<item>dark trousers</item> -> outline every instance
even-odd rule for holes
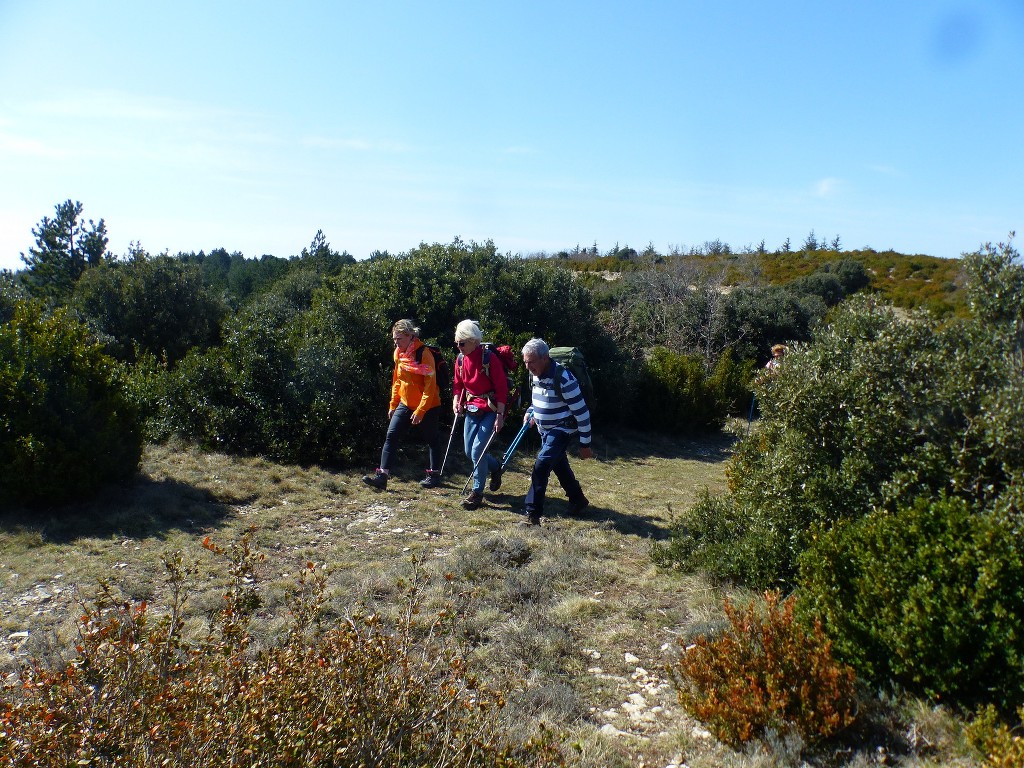
[[[543,512],[546,491],[550,475],[553,471],[571,504],[580,504],[585,498],[581,487],[570,466],[567,455],[567,449],[574,436],[558,430],[552,430],[541,436],[541,447],[532,470],[530,487],[526,495],[525,504],[527,514],[540,516]]]
[[[414,411],[404,404],[399,404],[392,415],[381,454],[380,469],[389,470],[393,454],[399,443],[414,426],[410,420]],[[420,424],[415,426],[420,438],[428,445],[429,471],[436,471],[442,458],[440,434],[438,430],[441,407],[437,406],[426,412]]]

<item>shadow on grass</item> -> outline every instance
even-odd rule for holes
[[[169,531],[180,530],[199,533],[207,529],[219,527],[235,506],[246,503],[250,499],[218,498],[207,490],[171,479],[156,480],[139,473],[130,485],[105,487],[94,498],[86,502],[35,507],[0,508],[0,530],[8,533],[37,534],[45,541],[62,544],[71,543],[81,538],[120,536],[131,538],[163,538]]]
[[[669,535],[669,528],[664,521],[650,515],[627,513],[591,504],[583,513],[576,515],[569,515],[567,501],[557,498],[547,498],[543,518],[546,525],[558,525],[563,522],[572,521],[609,526],[619,533],[659,541],[667,539]],[[501,493],[497,494],[485,493],[485,503],[493,509],[509,508],[515,522],[525,522],[525,510],[523,496],[517,496]]]
[[[698,435],[671,436],[651,433],[643,433],[626,430],[618,430],[595,435],[594,444],[596,457],[603,460],[637,461],[652,458],[689,460],[710,463],[722,463],[731,457],[739,436],[729,431],[721,431]]]
[[[591,505],[581,514],[573,516],[569,515],[564,506],[550,510],[554,515],[552,519],[584,521],[612,527],[617,533],[658,541],[666,540],[669,535],[669,530],[664,521],[650,515],[623,512],[607,508]]]

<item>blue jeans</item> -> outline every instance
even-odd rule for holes
[[[551,430],[541,436],[541,447],[532,470],[530,487],[525,498],[526,513],[531,516],[542,516],[547,486],[553,471],[568,497],[570,504],[581,504],[585,498],[581,487],[570,466],[567,455],[567,450],[571,441],[576,436],[559,430]]]
[[[475,413],[466,412],[464,424],[464,449],[466,455],[475,465],[483,452],[484,448],[494,431],[494,426],[496,419],[496,413],[486,408]],[[501,463],[488,453],[479,463],[473,476],[472,491],[482,494],[488,474],[498,469]]]

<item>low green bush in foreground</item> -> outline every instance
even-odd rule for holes
[[[505,738],[497,722],[504,695],[476,680],[452,640],[450,611],[421,615],[415,584],[406,587],[403,617],[390,623],[378,615],[353,613],[326,630],[318,624],[324,586],[323,574],[310,563],[294,585],[290,628],[281,642],[258,650],[248,624],[261,603],[255,575],[260,559],[245,539],[228,554],[207,541],[207,549],[229,556],[232,579],[221,610],[200,641],[186,639],[182,619],[187,570],[180,556],[165,558],[175,597],[168,613],[155,617],[145,603],[129,605],[106,590],[82,618],[76,657],[62,669],[28,668],[19,683],[4,686],[0,703],[0,764],[26,766],[325,766],[405,766],[529,768],[564,764],[550,733],[542,728],[538,740],[523,742]]]
[[[994,703],[1006,714],[1024,703],[1024,555],[1020,542],[1021,515],[1012,509],[978,510],[958,498],[923,499],[894,513],[879,511],[820,535],[801,560],[800,608],[808,615],[820,618],[840,657],[853,664],[861,676],[880,686],[893,679],[906,689],[940,700],[969,705]]]

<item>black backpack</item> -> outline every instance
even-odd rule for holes
[[[448,361],[439,347],[425,343],[416,350],[415,358],[417,364],[422,364],[423,349],[429,349],[433,355],[435,367],[435,377],[437,384],[439,394],[444,401],[444,394],[450,390],[451,380],[451,373]]]

